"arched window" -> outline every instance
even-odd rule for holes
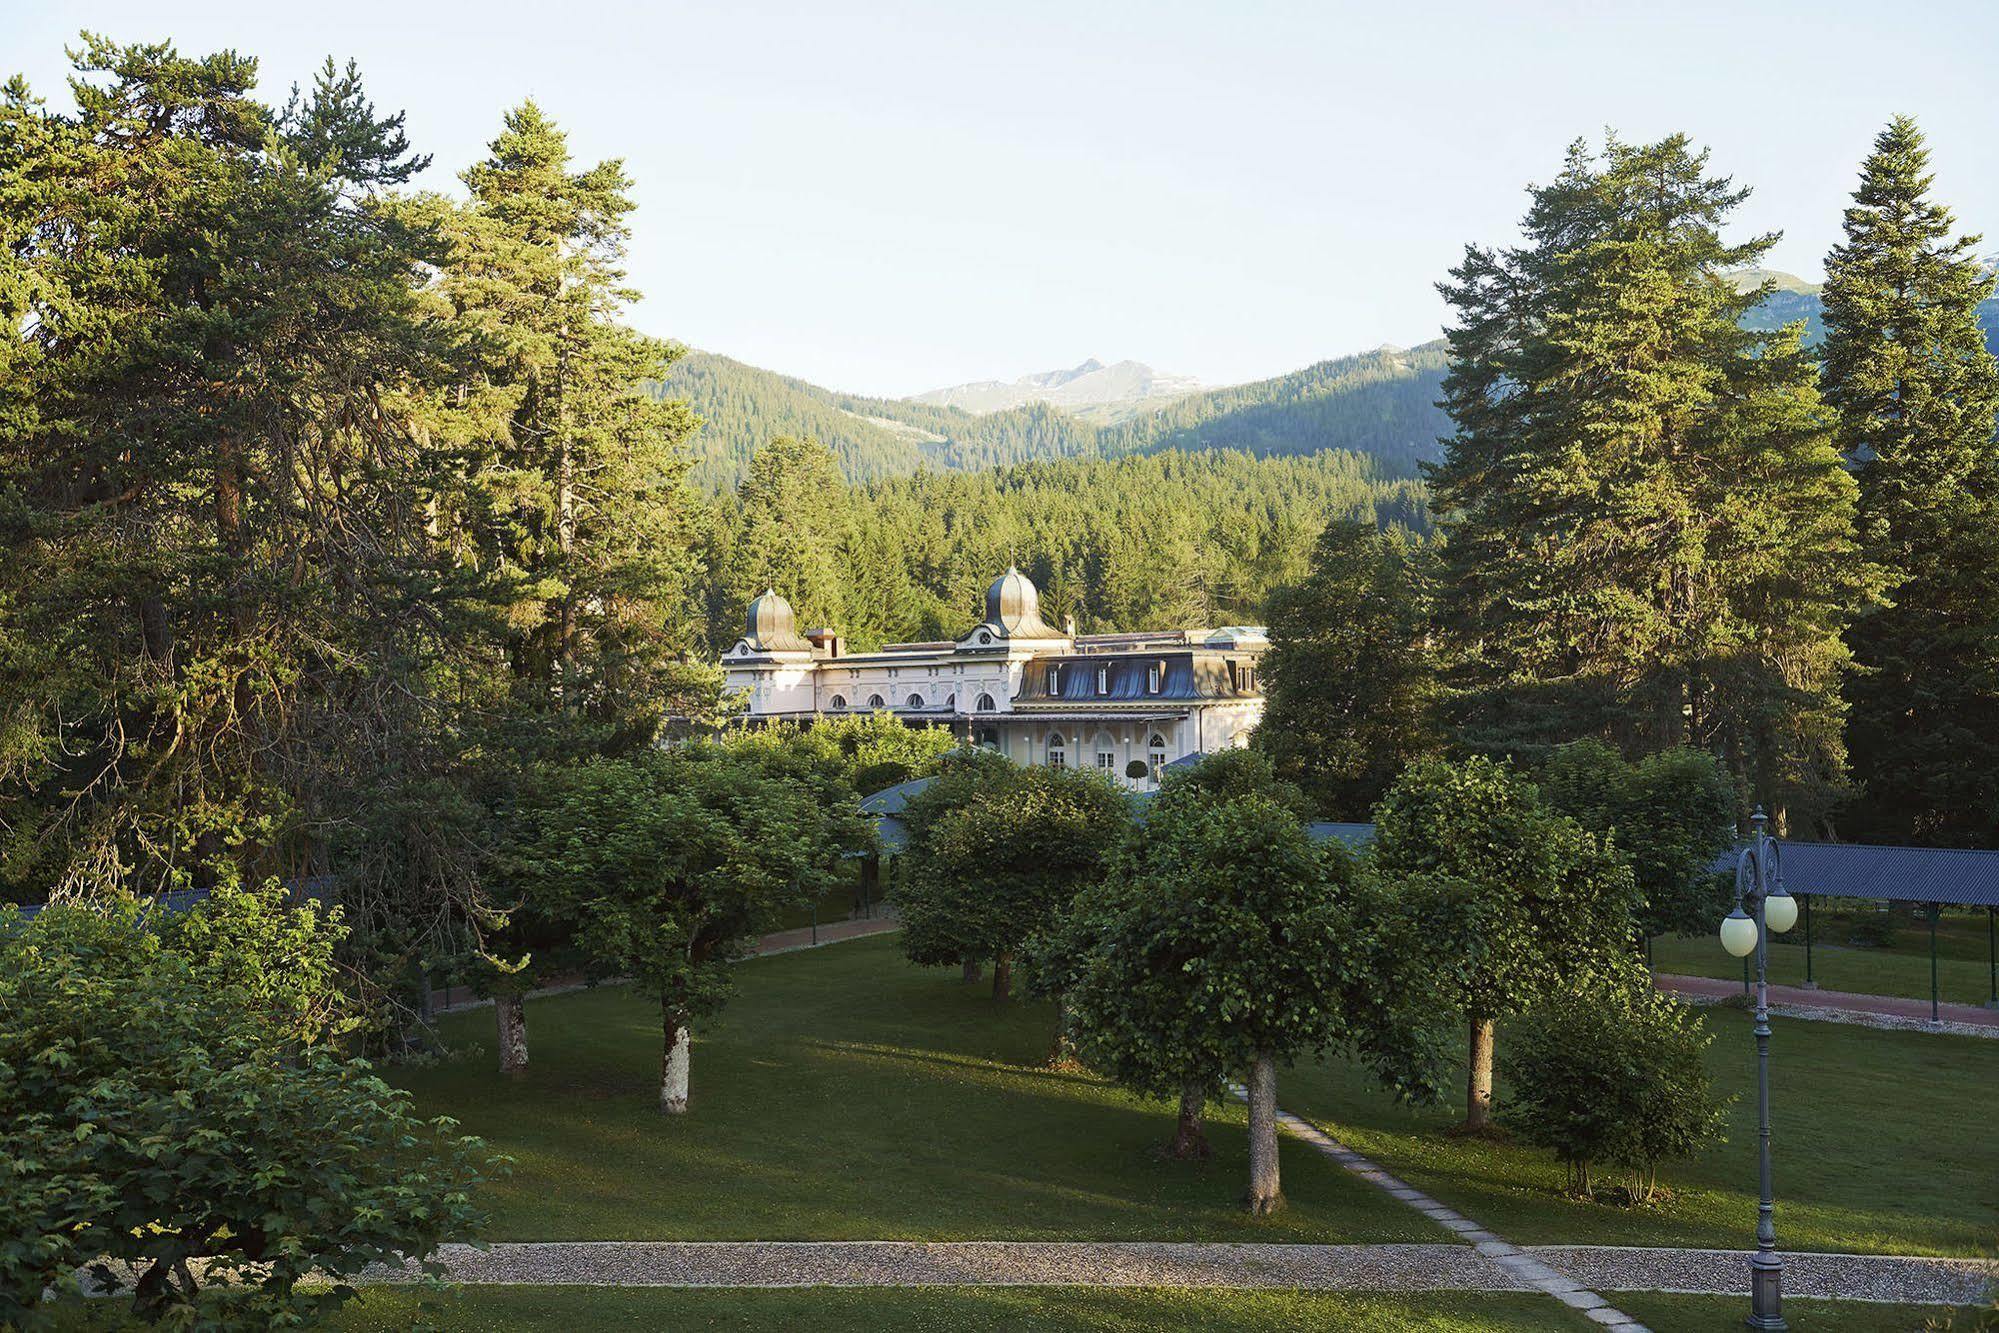
[[[1057,731],[1048,737],[1046,744],[1047,765],[1052,768],[1063,768],[1067,766],[1067,745],[1065,737]]]
[[[835,693],[837,694],[832,695],[829,704],[830,708],[834,710],[844,710],[849,706],[844,695]]]
[[[943,706],[947,710],[955,710],[956,706],[956,697],[954,692],[947,696]]]
[[[885,701],[880,694],[873,694],[869,696],[868,705],[870,709],[880,709],[885,707]]]
[[[983,693],[978,696],[975,706],[976,711],[983,712],[996,711],[996,704],[992,695]]]
[[[1148,751],[1147,760],[1151,780],[1155,783],[1160,781],[1163,768],[1167,762],[1166,743],[1164,737],[1155,733],[1148,739],[1147,746]]]
[[[920,709],[924,707],[924,700],[920,694],[913,693],[907,697],[906,705],[909,709]]]
[[[1115,743],[1109,733],[1099,732],[1095,740],[1095,767],[1100,771],[1113,776],[1117,776],[1117,758],[1115,750]]]

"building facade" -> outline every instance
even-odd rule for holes
[[[1039,616],[1037,591],[1026,575],[1010,567],[987,590],[984,620],[955,641],[892,644],[872,653],[847,653],[835,630],[797,631],[789,603],[769,590],[748,606],[744,635],[722,657],[727,689],[741,695],[751,721],[890,711],[910,725],[948,726],[967,742],[991,746],[1022,764],[1092,767],[1139,787],[1155,787],[1161,767],[1183,757],[1243,745],[1265,707],[1257,665],[1269,642],[1262,627],[1091,635],[1051,627]]]

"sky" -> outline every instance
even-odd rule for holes
[[[1469,244],[1512,240],[1528,184],[1551,177],[1568,142],[1612,128],[1632,140],[1683,130],[1712,149],[1714,168],[1754,188],[1740,230],[1785,232],[1769,264],[1816,280],[1870,138],[1893,113],[1916,114],[1930,138],[1939,195],[1999,251],[1999,5],[1989,0],[1818,0],[1807,3],[1541,0],[1179,4],[704,0],[649,3],[221,0],[7,0],[0,4],[0,67],[66,106],[64,46],[84,27],[127,41],[170,39],[192,54],[230,47],[261,59],[262,95],[277,102],[327,55],[357,59],[378,107],[406,109],[412,141],[437,159],[421,186],[454,192],[511,105],[532,96],[567,130],[579,162],[618,156],[636,185],[629,275],[646,295],[630,319],[644,330],[843,390],[889,395],[1103,359],[1133,359],[1219,385],[1276,375],[1331,356],[1436,337],[1447,313],[1434,287]]]

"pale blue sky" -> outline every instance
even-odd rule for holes
[[[13,1],[0,7],[0,68],[25,72],[45,95],[62,94],[63,46],[84,25],[129,40],[169,36],[190,52],[230,46],[258,56],[273,100],[327,54],[358,57],[379,105],[408,109],[413,139],[437,158],[426,184],[452,189],[510,104],[532,94],[568,129],[579,157],[623,156],[638,188],[631,276],[649,295],[634,321],[648,330],[843,389],[892,394],[1101,358],[1132,358],[1225,384],[1371,346],[1434,337],[1445,312],[1432,287],[1468,240],[1506,241],[1529,182],[1549,176],[1568,140],[1613,126],[1632,139],[1683,129],[1713,148],[1716,165],[1755,187],[1744,228],[1785,230],[1773,264],[1816,278],[1858,159],[1890,113],[1916,113],[1930,135],[1942,195],[1999,250],[1999,3],[1979,2],[1588,3],[1560,0],[1264,4],[956,3],[660,3],[209,0]]]

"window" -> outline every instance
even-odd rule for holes
[[[1151,694],[1159,693],[1163,683],[1164,667],[1163,663],[1155,663],[1148,666],[1147,677],[1147,691]]]
[[[1109,693],[1109,667],[1100,665],[1097,669],[1096,676],[1096,693],[1101,696]]]
[[[837,710],[843,710],[847,708],[848,704],[844,694],[833,694],[829,702],[830,708]]]
[[[1049,665],[1048,672],[1048,691],[1050,695],[1060,695],[1062,686],[1062,667],[1060,663]]]
[[[1227,668],[1230,687],[1231,692],[1237,691],[1241,688],[1240,679],[1239,664],[1231,658],[1227,663]]]
[[[999,744],[997,729],[989,728],[981,728],[977,734],[977,744],[983,748],[997,749]]]
[[[1151,780],[1156,783],[1160,781],[1163,768],[1167,762],[1166,743],[1164,737],[1158,734],[1152,734],[1147,743],[1148,752],[1147,759]]]
[[[1067,767],[1066,744],[1064,736],[1058,732],[1050,735],[1047,741],[1047,765],[1052,768],[1063,768]]]
[[[907,697],[907,707],[911,709],[920,709],[924,707],[924,700],[920,694],[913,693]]]
[[[996,704],[992,695],[983,693],[978,696],[975,705],[975,710],[981,712],[990,712],[996,710]]]
[[[1116,757],[1114,751],[1100,750],[1095,754],[1096,768],[1101,771],[1115,773]]]
[[[1246,663],[1242,665],[1240,689],[1244,692],[1255,692],[1255,671],[1252,665]]]
[[[868,705],[870,709],[879,709],[885,707],[885,701],[880,694],[873,694],[869,696]]]
[[[943,707],[948,710],[955,710],[956,706],[956,698],[955,693],[947,695]]]

